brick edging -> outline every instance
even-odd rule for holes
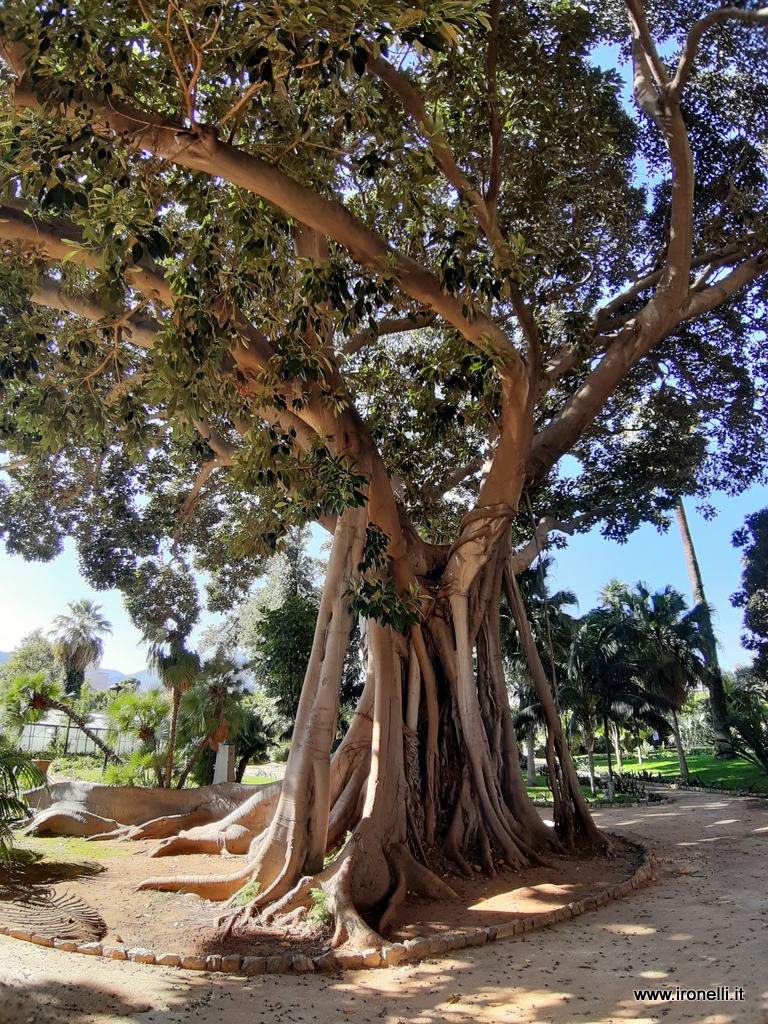
[[[502,924],[460,930],[437,936],[419,937],[364,950],[330,950],[313,958],[300,954],[285,954],[268,957],[244,957],[237,955],[188,956],[180,953],[157,953],[142,947],[127,948],[98,942],[78,943],[72,940],[53,939],[16,929],[0,927],[0,934],[54,949],[111,959],[193,970],[245,975],[300,973],[326,973],[415,963],[428,957],[440,956],[451,951],[503,940],[580,916],[628,894],[645,882],[655,879],[650,856],[643,846],[643,861],[630,878],[599,893],[568,904],[555,910],[532,915]]]

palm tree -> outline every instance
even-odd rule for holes
[[[245,725],[246,715],[241,703],[244,683],[239,666],[218,653],[204,665],[196,681],[183,695],[180,707],[183,730],[195,744],[192,754],[181,772],[176,787],[180,790],[206,746],[215,752],[221,743],[231,742]]]
[[[164,782],[165,788],[170,788],[171,784],[180,703],[182,695],[191,686],[200,672],[201,666],[199,655],[186,647],[185,637],[170,632],[164,640],[150,645],[148,655],[148,665],[157,672],[161,682],[171,693],[172,704],[167,756],[165,768]]]
[[[101,637],[112,632],[111,624],[101,613],[101,606],[87,599],[67,603],[71,614],[55,616],[49,635],[53,641],[55,659],[64,669],[66,678],[65,689],[67,694],[78,698],[88,666],[99,661],[103,653],[103,642]]]
[[[685,703],[692,683],[706,680],[706,656],[709,649],[706,634],[702,628],[705,606],[699,604],[690,612],[682,594],[670,585],[652,594],[644,584],[638,582],[633,591],[628,591],[629,609],[638,631],[638,676],[646,690],[669,703],[681,777],[687,777],[688,771],[677,715]]]
[[[143,770],[149,769],[154,772],[158,786],[163,787],[165,759],[161,754],[165,747],[170,707],[166,693],[158,689],[140,691],[130,688],[122,691],[107,707],[109,726],[108,737],[114,742],[122,735],[128,735],[140,741],[140,748],[128,758],[128,770],[132,771],[140,763]]]
[[[26,805],[22,793],[22,789],[45,785],[45,775],[32,761],[30,755],[15,748],[0,735],[0,867],[8,868],[13,858],[13,827],[25,819]]]
[[[615,606],[595,609],[581,619],[574,637],[569,664],[569,684],[563,696],[571,700],[574,712],[582,718],[581,727],[594,732],[593,721],[602,725],[607,763],[609,802],[615,799],[615,788],[611,750],[611,722],[649,720],[670,706],[663,697],[647,692],[640,683],[637,670],[638,635],[635,624],[625,610]],[[594,770],[591,764],[589,778],[594,779]]]
[[[707,672],[705,680],[710,696],[710,711],[712,722],[715,753],[716,758],[726,759],[734,757],[734,744],[729,727],[725,693],[721,669],[719,663],[710,607],[706,602],[702,575],[684,507],[681,496],[677,502],[675,510],[684,550],[694,605],[702,607],[700,629],[707,648],[705,654]]]

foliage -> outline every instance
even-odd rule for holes
[[[688,753],[689,777],[694,784],[697,779],[709,786],[721,786],[726,790],[768,792],[768,775],[760,768],[742,758],[738,758],[725,762],[708,753]],[[624,763],[624,771],[639,774],[650,782],[675,783],[680,778],[678,758],[672,752],[653,754],[645,759],[643,764],[639,764],[629,756]],[[596,756],[596,764],[601,767],[605,765],[605,757]]]
[[[310,895],[312,902],[307,917],[307,922],[313,927],[319,929],[328,927],[333,922],[333,916],[330,909],[328,895],[323,889],[315,887],[310,889]]]
[[[13,839],[12,828],[25,819],[26,804],[22,795],[22,789],[45,785],[45,774],[33,764],[30,756],[14,747],[0,734],[0,867],[7,868],[13,859]]]
[[[309,660],[320,603],[320,592],[317,583],[325,569],[324,562],[307,555],[308,535],[306,531],[294,530],[288,533],[282,550],[267,562],[267,581],[236,612],[238,645],[246,655],[256,683],[273,702],[273,709],[282,720],[279,729],[282,738],[291,737],[307,665]],[[342,715],[354,704],[362,688],[360,664],[358,654],[360,642],[359,629],[355,628],[350,639],[340,687],[339,702]]]
[[[43,110],[13,108],[7,87],[2,176],[6,195],[24,199],[32,216],[69,223],[65,252],[52,257],[63,293],[102,305],[92,328],[63,303],[46,308],[38,284],[45,267],[24,249],[3,262],[3,442],[19,465],[2,491],[1,518],[8,548],[36,558],[53,556],[65,534],[75,535],[84,571],[95,585],[135,588],[135,572],[171,538],[214,572],[214,599],[225,606],[248,587],[290,522],[331,515],[362,500],[367,482],[321,433],[308,444],[283,411],[302,415],[319,398],[332,410],[358,404],[391,476],[402,480],[404,507],[430,538],[445,539],[478,489],[472,473],[443,499],[444,468],[473,463],[499,410],[498,346],[477,343],[471,319],[490,302],[498,322],[509,322],[519,285],[536,311],[545,365],[566,351],[572,366],[545,389],[536,423],[554,423],[566,397],[581,388],[608,341],[653,292],[654,282],[634,287],[665,250],[670,191],[659,130],[643,118],[636,124],[619,103],[620,77],[589,58],[597,48],[625,36],[621,7],[506,3],[498,31],[496,85],[503,132],[495,239],[476,222],[473,189],[488,183],[487,86],[474,70],[490,29],[485,7],[474,2],[437,4],[428,11],[369,2],[358,11],[261,4],[191,9],[170,19],[168,39],[158,36],[157,5],[114,9],[90,1],[44,14],[28,1],[3,12],[3,37],[27,45]],[[678,493],[745,487],[762,471],[765,432],[756,392],[765,354],[748,339],[765,287],[757,270],[752,288],[730,293],[709,317],[679,321],[658,344],[654,359],[633,368],[613,391],[594,426],[570,443],[582,469],[577,478],[536,478],[535,510],[586,511],[621,537],[646,517],[662,525]],[[746,30],[734,25],[703,41],[686,97],[689,140],[699,175],[692,211],[696,260],[722,250],[722,273],[761,250],[767,180],[760,148],[766,121],[760,47],[741,47]],[[230,181],[220,164],[200,170],[181,146],[172,159],[126,134],[106,145],[99,110],[116,100],[179,122],[192,139],[201,125],[249,158],[276,162],[285,181],[302,183],[305,198],[343,196],[354,223],[388,240],[392,255],[378,260],[360,253],[334,221],[321,226],[332,242],[320,260],[296,254],[291,221],[303,209],[269,206],[255,182]],[[387,317],[418,321],[423,312],[395,253],[399,246],[434,276],[437,291],[458,301],[460,310],[418,331],[389,335]],[[429,124],[394,102],[378,62],[389,54],[429,103]],[[222,353],[239,342],[243,316],[263,333],[247,343],[262,362],[247,384],[222,367]],[[686,25],[709,5],[651,11],[659,45],[673,52]],[[382,581],[360,600],[407,623],[417,611]],[[177,77],[194,34],[213,34],[190,92]],[[343,365],[313,341],[327,330],[356,343]],[[273,420],[264,431],[247,428],[254,406]],[[443,157],[450,150],[467,184],[457,186]],[[626,297],[595,319],[596,306],[624,290]],[[201,473],[207,474],[189,509],[184,499]],[[242,421],[247,444],[232,456]]]
[[[13,736],[20,736],[23,728],[26,724],[32,724],[44,717],[48,709],[47,700],[60,701],[63,696],[61,684],[40,672],[34,676],[24,675],[17,676],[10,685],[6,687],[1,697],[2,717],[2,727]]]
[[[727,696],[728,706],[728,718],[734,732],[736,750],[743,758],[760,767],[768,774],[768,685],[763,676],[750,669],[741,669],[736,672],[735,684]]]
[[[253,900],[258,894],[260,887],[260,883],[256,880],[250,880],[235,894],[231,901],[233,907],[240,907],[245,906]]]
[[[49,640],[45,637],[41,629],[37,629],[23,638],[12,652],[8,661],[0,665],[0,689],[11,682],[19,675],[34,676],[41,672],[51,679],[57,679],[60,673],[60,669],[55,663],[53,647]]]
[[[733,605],[744,609],[742,644],[746,649],[755,652],[755,667],[763,678],[768,678],[768,509],[762,509],[746,517],[744,526],[733,533],[733,545],[743,550],[742,561],[741,588],[730,597]]]

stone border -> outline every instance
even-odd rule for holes
[[[381,950],[374,948],[363,950],[330,950],[313,958],[300,954],[285,954],[268,957],[245,957],[234,955],[189,956],[172,952],[157,953],[142,947],[129,948],[97,942],[79,943],[72,940],[54,939],[0,926],[0,933],[41,946],[110,959],[192,970],[242,975],[327,973],[416,963],[428,957],[436,957],[458,949],[480,946],[544,928],[598,909],[611,901],[625,896],[645,882],[655,880],[651,858],[642,846],[643,861],[630,878],[599,893],[571,903],[552,911],[532,915],[503,924],[466,929],[436,936],[409,939],[402,943],[384,944]]]

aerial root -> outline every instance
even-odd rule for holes
[[[334,875],[323,887],[329,898],[330,909],[335,919],[335,929],[331,944],[332,949],[347,943],[353,949],[381,948],[383,941],[381,936],[364,921],[355,906],[352,892],[351,877],[353,860],[351,856],[346,856]]]
[[[385,936],[395,926],[399,909],[405,902],[406,897],[409,891],[428,898],[454,900],[458,898],[456,892],[427,868],[416,860],[404,844],[395,844],[386,851],[386,859],[395,877],[396,885],[378,925],[378,931]]]

